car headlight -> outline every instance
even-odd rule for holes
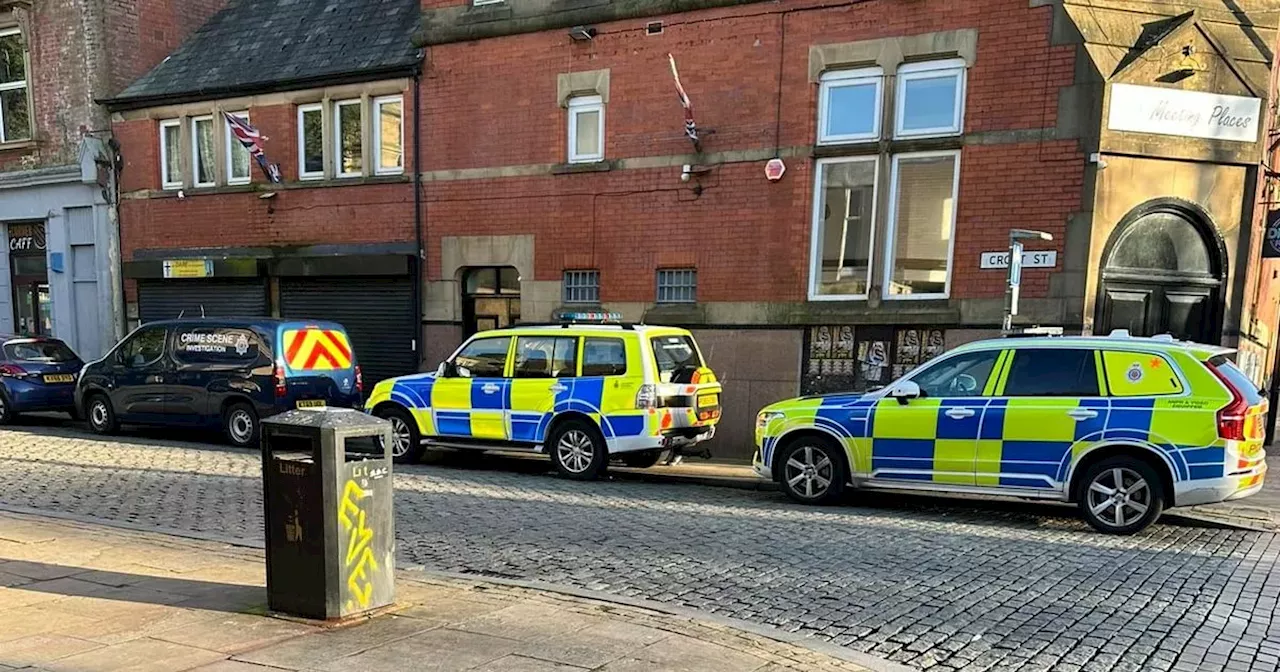
[[[771,423],[776,420],[780,420],[784,417],[784,413],[773,411],[766,411],[758,414],[756,421],[756,428],[759,430],[763,430]]]

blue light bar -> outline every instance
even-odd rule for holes
[[[563,312],[558,315],[558,320],[566,322],[622,322],[622,314],[615,312]]]

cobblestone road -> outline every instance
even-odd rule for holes
[[[578,483],[552,477],[539,465],[524,461],[474,466],[411,467],[397,473],[397,537],[402,561],[436,569],[546,581],[671,603],[796,631],[916,667],[934,669],[1102,670],[1175,669],[1276,670],[1280,664],[1280,620],[1276,620],[1280,581],[1280,536],[1164,523],[1141,536],[1119,539],[1090,532],[1067,511],[1028,504],[987,504],[894,497],[862,498],[849,507],[821,509],[793,506],[774,493],[625,481]],[[260,471],[256,453],[150,437],[104,442],[59,426],[29,426],[0,431],[0,502],[132,523],[260,539]]]

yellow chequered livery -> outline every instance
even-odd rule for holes
[[[613,456],[633,467],[653,466],[667,450],[672,454],[689,451],[713,436],[720,417],[721,385],[706,363],[692,335],[684,329],[643,325],[565,323],[557,326],[528,326],[482,332],[469,339],[436,372],[385,380],[377,384],[365,406],[369,411],[392,422],[396,442],[392,452],[399,461],[416,462],[429,447],[521,450],[548,453],[559,472],[573,478],[597,478]]]
[[[968,344],[930,362],[878,392],[807,397],[778,402],[757,415],[755,468],[760,475],[777,481],[792,498],[805,503],[833,502],[846,487],[891,488],[999,495],[1077,502],[1085,519],[1097,529],[1112,533],[1134,533],[1153,523],[1163,509],[1246,497],[1261,489],[1266,469],[1263,446],[1268,405],[1256,386],[1231,361],[1232,350],[1159,337],[1134,338],[1120,332],[1112,337],[999,339]]]

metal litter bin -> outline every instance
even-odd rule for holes
[[[394,602],[394,559],[395,551],[390,423],[352,409],[321,408],[290,411],[264,420],[262,436],[265,540],[268,601],[271,610],[314,619],[344,619],[387,606]]]

